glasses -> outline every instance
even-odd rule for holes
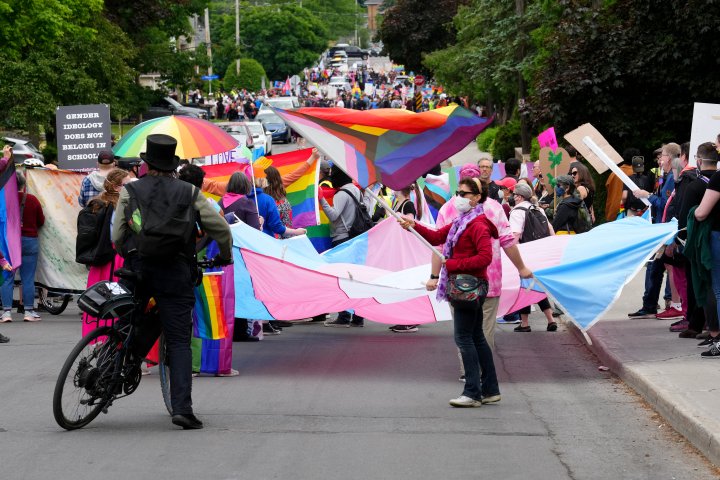
[[[464,191],[459,191],[459,190],[455,192],[456,197],[457,196],[464,197],[467,195],[473,195],[473,193],[472,192]]]
[[[705,158],[700,157],[697,155],[694,156],[696,162],[705,161],[706,161],[710,162],[710,160]]]
[[[491,166],[479,166],[479,169],[484,170],[491,170],[494,168]]]
[[[571,174],[573,176],[577,176],[578,172],[576,171],[572,171]]]

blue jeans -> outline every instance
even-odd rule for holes
[[[465,373],[465,386],[462,394],[479,401],[482,396],[490,396],[499,394],[499,387],[496,375],[492,352],[485,338],[482,327],[483,320],[482,308],[473,309],[453,308],[454,318],[454,334],[455,342],[460,352]]]
[[[715,299],[716,298],[718,318],[720,318],[720,231],[711,231],[711,241],[712,267],[711,271],[712,287]]]
[[[30,310],[34,309],[35,290],[35,275],[39,251],[39,242],[37,237],[21,237],[22,264],[19,268],[22,288],[22,292],[23,304],[26,310]],[[9,281],[4,283],[0,291],[2,300],[3,309],[7,310],[12,309],[14,281]]]

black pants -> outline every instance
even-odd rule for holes
[[[192,325],[192,311],[195,301],[194,290],[194,281],[196,274],[192,265],[186,261],[179,260],[173,263],[157,264],[144,262],[142,266],[142,280],[137,292],[142,298],[154,298],[158,309],[159,323],[156,318],[142,322],[136,327],[132,345],[134,353],[141,358],[145,357],[161,333],[164,332],[167,350],[167,363],[170,368],[171,400],[173,414],[193,414],[191,397],[192,381],[192,358],[191,347]]]
[[[551,308],[551,306],[547,298],[544,298],[537,303],[538,306],[541,311],[544,311]],[[523,314],[530,314],[531,312],[531,306],[529,305],[525,307],[518,311],[518,313]]]
[[[359,323],[363,322],[364,318],[360,316],[349,311],[342,311],[344,312],[339,312],[338,316],[338,320],[344,322],[351,322]],[[346,238],[339,240],[333,240],[331,244],[331,249],[350,240],[347,236]]]

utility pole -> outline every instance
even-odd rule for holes
[[[527,90],[524,78],[522,72],[518,68],[518,111],[520,118],[520,122],[521,144],[523,157],[530,153],[531,145],[528,122],[528,116],[526,100]],[[526,0],[516,0],[516,12],[518,16],[520,24],[518,30],[520,38],[520,45],[518,51],[518,64],[520,64],[526,55],[526,41],[525,36],[526,34],[523,23],[523,17],[525,12]]]
[[[356,7],[355,10],[355,45],[359,47],[358,34],[358,0],[355,0]]]
[[[239,0],[235,0],[236,25],[236,46],[237,54],[239,55],[239,44],[240,39],[239,28]],[[240,67],[240,59],[238,55],[236,62],[236,74],[239,79]]]
[[[208,76],[211,77],[213,73],[212,68],[212,54],[210,37],[209,14],[209,10],[207,7],[204,12],[205,26],[205,38],[207,50],[207,54],[209,61],[208,72]],[[209,80],[209,95],[213,94],[212,93],[212,79]]]

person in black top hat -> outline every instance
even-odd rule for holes
[[[217,241],[220,252],[217,260],[219,265],[232,263],[231,249],[232,241],[228,224],[213,209],[196,187],[176,178],[175,172],[180,160],[175,156],[176,140],[168,135],[148,135],[147,150],[144,159],[148,166],[148,174],[135,182],[129,183],[121,190],[113,228],[113,240],[124,258],[126,267],[140,274],[140,280],[135,293],[145,299],[154,298],[159,312],[159,323],[145,322],[136,327],[133,342],[133,355],[139,360],[144,358],[162,331],[166,337],[171,385],[172,423],[187,429],[199,429],[204,425],[193,413],[191,394],[192,372],[191,338],[192,324],[191,312],[195,303],[194,286],[198,274],[195,256],[196,220],[198,216],[204,232]]]

